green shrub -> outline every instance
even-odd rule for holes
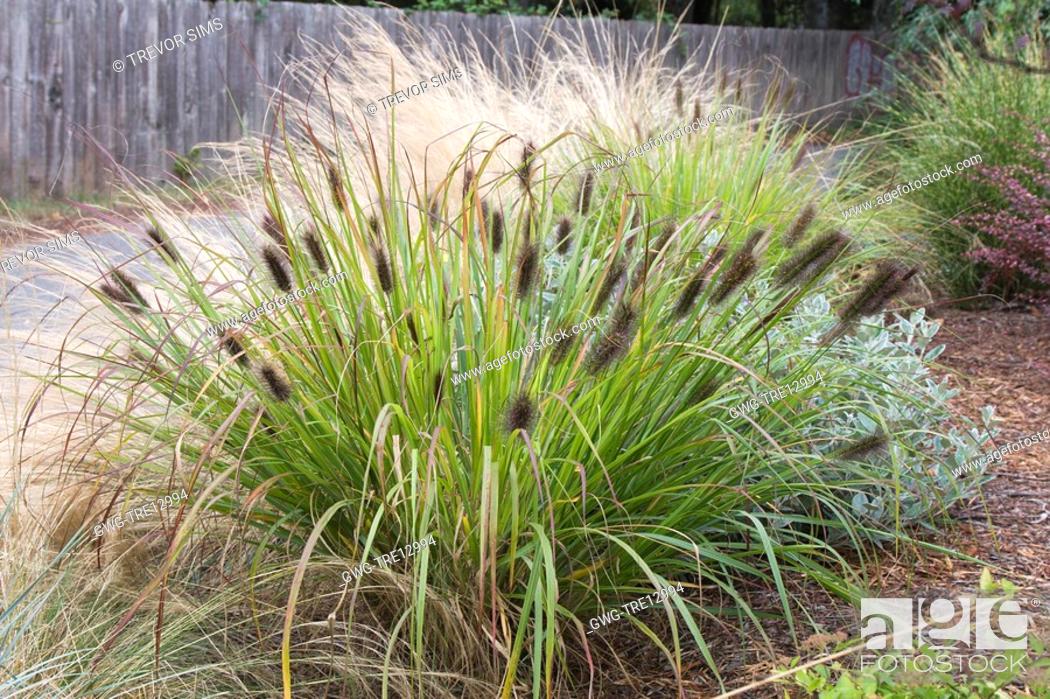
[[[912,180],[979,153],[985,167],[1006,167],[1016,165],[1041,168],[1043,164],[1029,162],[1026,155],[1036,147],[1036,130],[1031,126],[1050,113],[1050,82],[1046,75],[988,61],[969,43],[954,45],[946,38],[913,74],[906,74],[899,80],[899,94],[888,107],[899,136],[885,151],[887,168],[898,173],[896,181]],[[975,230],[958,227],[951,219],[972,211],[979,202],[998,202],[998,194],[990,184],[962,173],[914,191],[901,201],[918,208],[925,220],[927,244],[936,259],[936,266],[949,289],[960,296],[979,292],[979,272],[966,253],[995,240],[980,240]],[[985,44],[990,55],[1008,57],[1045,70],[1049,69],[1044,38],[1036,34],[1020,52],[1017,48],[1015,34],[989,32]]]
[[[1050,3],[1045,0],[956,0],[946,3],[939,0],[906,0],[903,5],[903,12],[895,33],[896,50],[923,55],[931,47],[946,39],[956,45],[970,44],[981,39],[987,29],[1016,38],[1038,34],[1045,36],[1050,32]]]

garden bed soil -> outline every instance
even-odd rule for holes
[[[1008,311],[1001,309],[977,311],[946,310],[939,314],[943,325],[937,338],[947,346],[939,361],[939,372],[961,391],[952,401],[953,413],[979,423],[981,406],[995,405],[1001,431],[987,452],[1050,427],[1050,316],[1037,310]],[[1050,616],[1050,443],[1044,442],[1011,453],[987,469],[994,477],[976,498],[956,503],[949,511],[950,525],[934,534],[916,530],[916,536],[988,563],[995,578],[1006,578],[1021,588],[1022,609],[1031,615],[1029,630],[1038,629],[1046,639]],[[977,594],[983,565],[922,549],[911,549],[895,554],[889,550],[867,567],[873,593],[883,597],[951,597]],[[798,654],[782,620],[763,625],[776,647],[773,657],[754,633],[743,635],[728,629],[723,634],[708,622],[704,634],[731,690],[771,675]],[[858,636],[856,611],[849,605],[832,601],[818,588],[794,590],[824,631],[802,640],[804,660],[830,651],[836,642]],[[719,695],[700,654],[691,648],[686,657],[687,698],[696,699]],[[676,698],[668,661],[648,657],[663,670],[649,682],[639,679],[637,686],[651,688],[640,696]],[[752,600],[756,608],[776,612],[780,606],[775,590],[757,591]],[[740,695],[748,699],[785,696],[772,683]],[[1021,688],[1007,687],[1011,695]]]

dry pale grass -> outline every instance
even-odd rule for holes
[[[313,44],[313,55],[290,66],[282,81],[288,90],[273,102],[271,131],[235,144],[207,144],[221,154],[221,174],[240,183],[244,194],[240,208],[256,218],[262,213],[257,176],[266,167],[277,179],[277,198],[286,209],[304,205],[290,156],[332,216],[336,215],[330,197],[329,166],[348,172],[349,185],[362,209],[369,214],[388,185],[392,164],[411,205],[430,208],[437,197],[450,213],[456,213],[464,177],[492,155],[478,188],[502,201],[519,196],[516,179],[503,177],[521,167],[524,148],[531,144],[560,177],[589,168],[591,161],[624,152],[652,135],[685,123],[695,114],[707,115],[719,110],[713,73],[692,59],[676,70],[665,66],[675,43],[626,45],[605,24],[586,19],[534,38],[511,33],[506,42],[517,49],[498,55],[496,67],[486,66],[480,46],[472,43],[454,45],[450,37],[422,35],[410,25],[402,25],[400,45],[368,15],[348,11],[339,46]],[[380,98],[458,68],[463,76],[386,109]],[[284,129],[292,145],[269,148],[270,139]],[[740,139],[740,132],[727,127],[725,139]],[[367,105],[374,104],[379,112],[371,117]]]

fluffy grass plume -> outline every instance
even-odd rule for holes
[[[177,264],[181,259],[173,242],[159,229],[154,226],[149,226],[146,230],[147,235],[157,246],[158,250],[166,257],[166,261],[170,264]]]
[[[264,245],[261,255],[266,267],[274,284],[281,290],[287,292],[291,290],[292,286],[292,278],[286,265],[287,263],[277,247],[269,245]]]

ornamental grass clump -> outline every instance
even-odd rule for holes
[[[907,182],[979,153],[985,166],[1004,172],[1025,169],[1021,182],[1026,188],[1047,175],[1047,166],[1038,158],[1039,138],[1050,110],[1050,55],[1046,34],[1036,31],[1023,37],[1006,26],[990,25],[982,34],[977,45],[963,32],[951,32],[936,42],[914,69],[900,74],[896,91],[886,105],[896,136],[877,152],[885,164],[879,189],[886,191],[886,173],[893,173],[894,182]],[[1001,280],[984,254],[971,254],[982,249],[1000,247],[995,235],[988,235],[982,224],[971,225],[966,217],[1007,204],[998,185],[1006,183],[964,172],[910,193],[902,202],[916,211],[922,249],[932,251],[933,270],[952,294],[962,297],[986,291],[1009,294],[1039,289],[1040,283],[1029,289],[1027,275],[1012,274]],[[1032,9],[1036,3],[1016,3]]]
[[[508,200],[516,234],[503,241],[515,257],[497,257],[485,237],[483,208],[407,207],[394,203],[412,199],[391,179],[383,208],[345,220],[333,215],[343,205],[313,198],[310,178],[293,174],[273,189],[295,187],[315,208],[281,217],[312,234],[288,237],[289,257],[267,242],[260,263],[280,290],[300,289],[322,270],[346,274],[337,282],[217,342],[230,360],[216,366],[193,340],[220,311],[193,300],[209,296],[201,280],[164,288],[182,316],[171,333],[164,324],[140,323],[130,343],[144,351],[164,353],[191,372],[153,375],[127,389],[160,402],[152,415],[126,415],[145,443],[175,449],[215,479],[236,472],[236,480],[216,491],[214,509],[233,513],[239,492],[256,493],[245,520],[276,547],[303,551],[297,560],[357,559],[434,531],[437,545],[411,564],[413,588],[438,596],[468,594],[479,574],[485,581],[458,633],[470,633],[471,623],[511,604],[507,641],[512,649],[499,680],[509,688],[528,666],[565,670],[547,643],[573,643],[571,624],[640,587],[674,581],[696,590],[697,549],[701,550],[699,581],[716,580],[729,602],[740,574],[768,583],[788,596],[787,574],[833,580],[842,593],[856,588],[849,566],[829,564],[826,544],[803,554],[806,529],[767,529],[765,504],[801,488],[831,509],[847,504],[849,487],[821,479],[823,457],[804,448],[811,395],[785,401],[780,416],[758,414],[755,430],[729,416],[724,407],[739,400],[740,365],[759,371],[763,335],[791,315],[801,293],[845,246],[837,234],[786,263],[791,284],[768,284],[783,267],[770,257],[769,232],[730,221],[715,222],[713,210],[637,211],[616,188],[596,187],[590,216],[574,223],[571,249],[543,246],[530,230],[556,232],[573,197],[545,189],[551,171],[538,144],[531,183],[538,206]],[[535,350],[457,386],[447,379],[597,314],[606,316],[597,330],[564,339],[551,351]],[[854,324],[859,311],[875,311],[900,275],[891,263],[878,264],[879,275],[843,313]],[[698,604],[687,595],[666,609],[669,622],[702,650],[705,643]],[[426,595],[409,605],[404,641],[422,650],[430,646]],[[867,531],[830,515],[821,525],[863,541]],[[520,170],[492,173],[479,164],[475,176],[497,188]],[[729,549],[745,569],[734,573],[703,561],[720,559]],[[794,372],[808,372],[822,351],[815,341]],[[653,242],[644,221],[674,217]],[[157,447],[130,464],[144,469]],[[292,591],[288,614],[303,614]],[[624,234],[643,238],[636,246],[621,244]],[[718,541],[687,534],[720,531]],[[289,659],[287,683],[299,676]],[[347,202],[363,198],[348,186]],[[784,607],[793,629],[795,610]]]
[[[597,148],[622,147],[635,135],[620,113],[668,126],[679,117],[665,86],[675,77],[654,54],[611,83],[576,51],[574,64],[538,56],[536,93],[522,97],[498,86],[479,59],[463,71],[474,79],[394,108],[387,123],[360,113],[356,98],[398,76],[434,70],[424,49],[410,60],[368,27],[347,40],[360,50],[311,58],[292,71],[304,80],[325,63],[324,100],[282,102],[273,141],[233,146],[244,172],[241,212],[262,196],[289,254],[254,215],[230,215],[208,226],[157,196],[138,195],[145,216],[179,237],[185,259],[211,260],[215,269],[155,266],[159,310],[122,286],[100,294],[116,337],[91,366],[57,381],[73,390],[86,378],[95,384],[80,398],[121,428],[121,440],[89,476],[112,494],[131,476],[185,478],[194,508],[171,526],[164,562],[96,648],[120,648],[129,627],[186,566],[196,536],[208,541],[203,512],[214,515],[223,557],[289,570],[280,633],[257,651],[281,672],[244,680],[289,694],[325,683],[352,696],[363,673],[375,688],[408,678],[428,696],[550,694],[589,673],[617,673],[614,656],[582,628],[591,615],[652,589],[679,582],[687,592],[632,620],[677,668],[695,653],[716,683],[724,680],[708,640],[727,620],[765,637],[759,613],[778,612],[792,635],[809,615],[795,589],[812,582],[844,598],[860,596],[863,580],[840,551],[903,537],[900,520],[877,521],[850,514],[854,494],[892,491],[896,463],[864,464],[827,458],[827,445],[851,436],[813,428],[825,415],[866,415],[923,399],[921,383],[904,390],[870,372],[862,396],[835,379],[848,368],[811,328],[795,329],[802,303],[836,279],[832,271],[873,265],[870,248],[823,243],[772,283],[789,253],[777,234],[791,226],[781,202],[832,200],[836,194],[793,166],[805,135],[773,114],[730,120],[632,162],[613,178],[585,172]],[[819,367],[828,381],[745,418],[728,412],[773,365],[783,386]],[[394,571],[378,571],[341,589],[326,574],[431,535],[435,542]],[[209,336],[206,329],[283,291],[314,285],[321,273],[333,281],[273,310],[235,335]],[[512,98],[523,100],[515,134],[476,124],[456,131],[440,121],[466,109],[489,125]],[[122,366],[128,345],[179,370],[145,375]],[[892,283],[905,277],[897,271],[854,306],[877,315]],[[758,583],[775,590],[781,609],[755,609],[745,592]],[[602,323],[549,345],[541,341],[596,317]],[[886,435],[888,454],[901,450],[917,429]],[[320,673],[312,643],[337,660]],[[380,66],[366,62],[372,47],[396,57]],[[367,608],[377,646],[354,619]],[[693,98],[709,113],[710,91],[700,83]],[[849,311],[851,328],[875,321]],[[819,318],[820,332],[835,326],[829,313]],[[226,245],[243,245],[243,255],[226,255]],[[479,367],[487,369],[460,382],[453,378]],[[237,268],[230,259],[255,261],[255,268]]]

